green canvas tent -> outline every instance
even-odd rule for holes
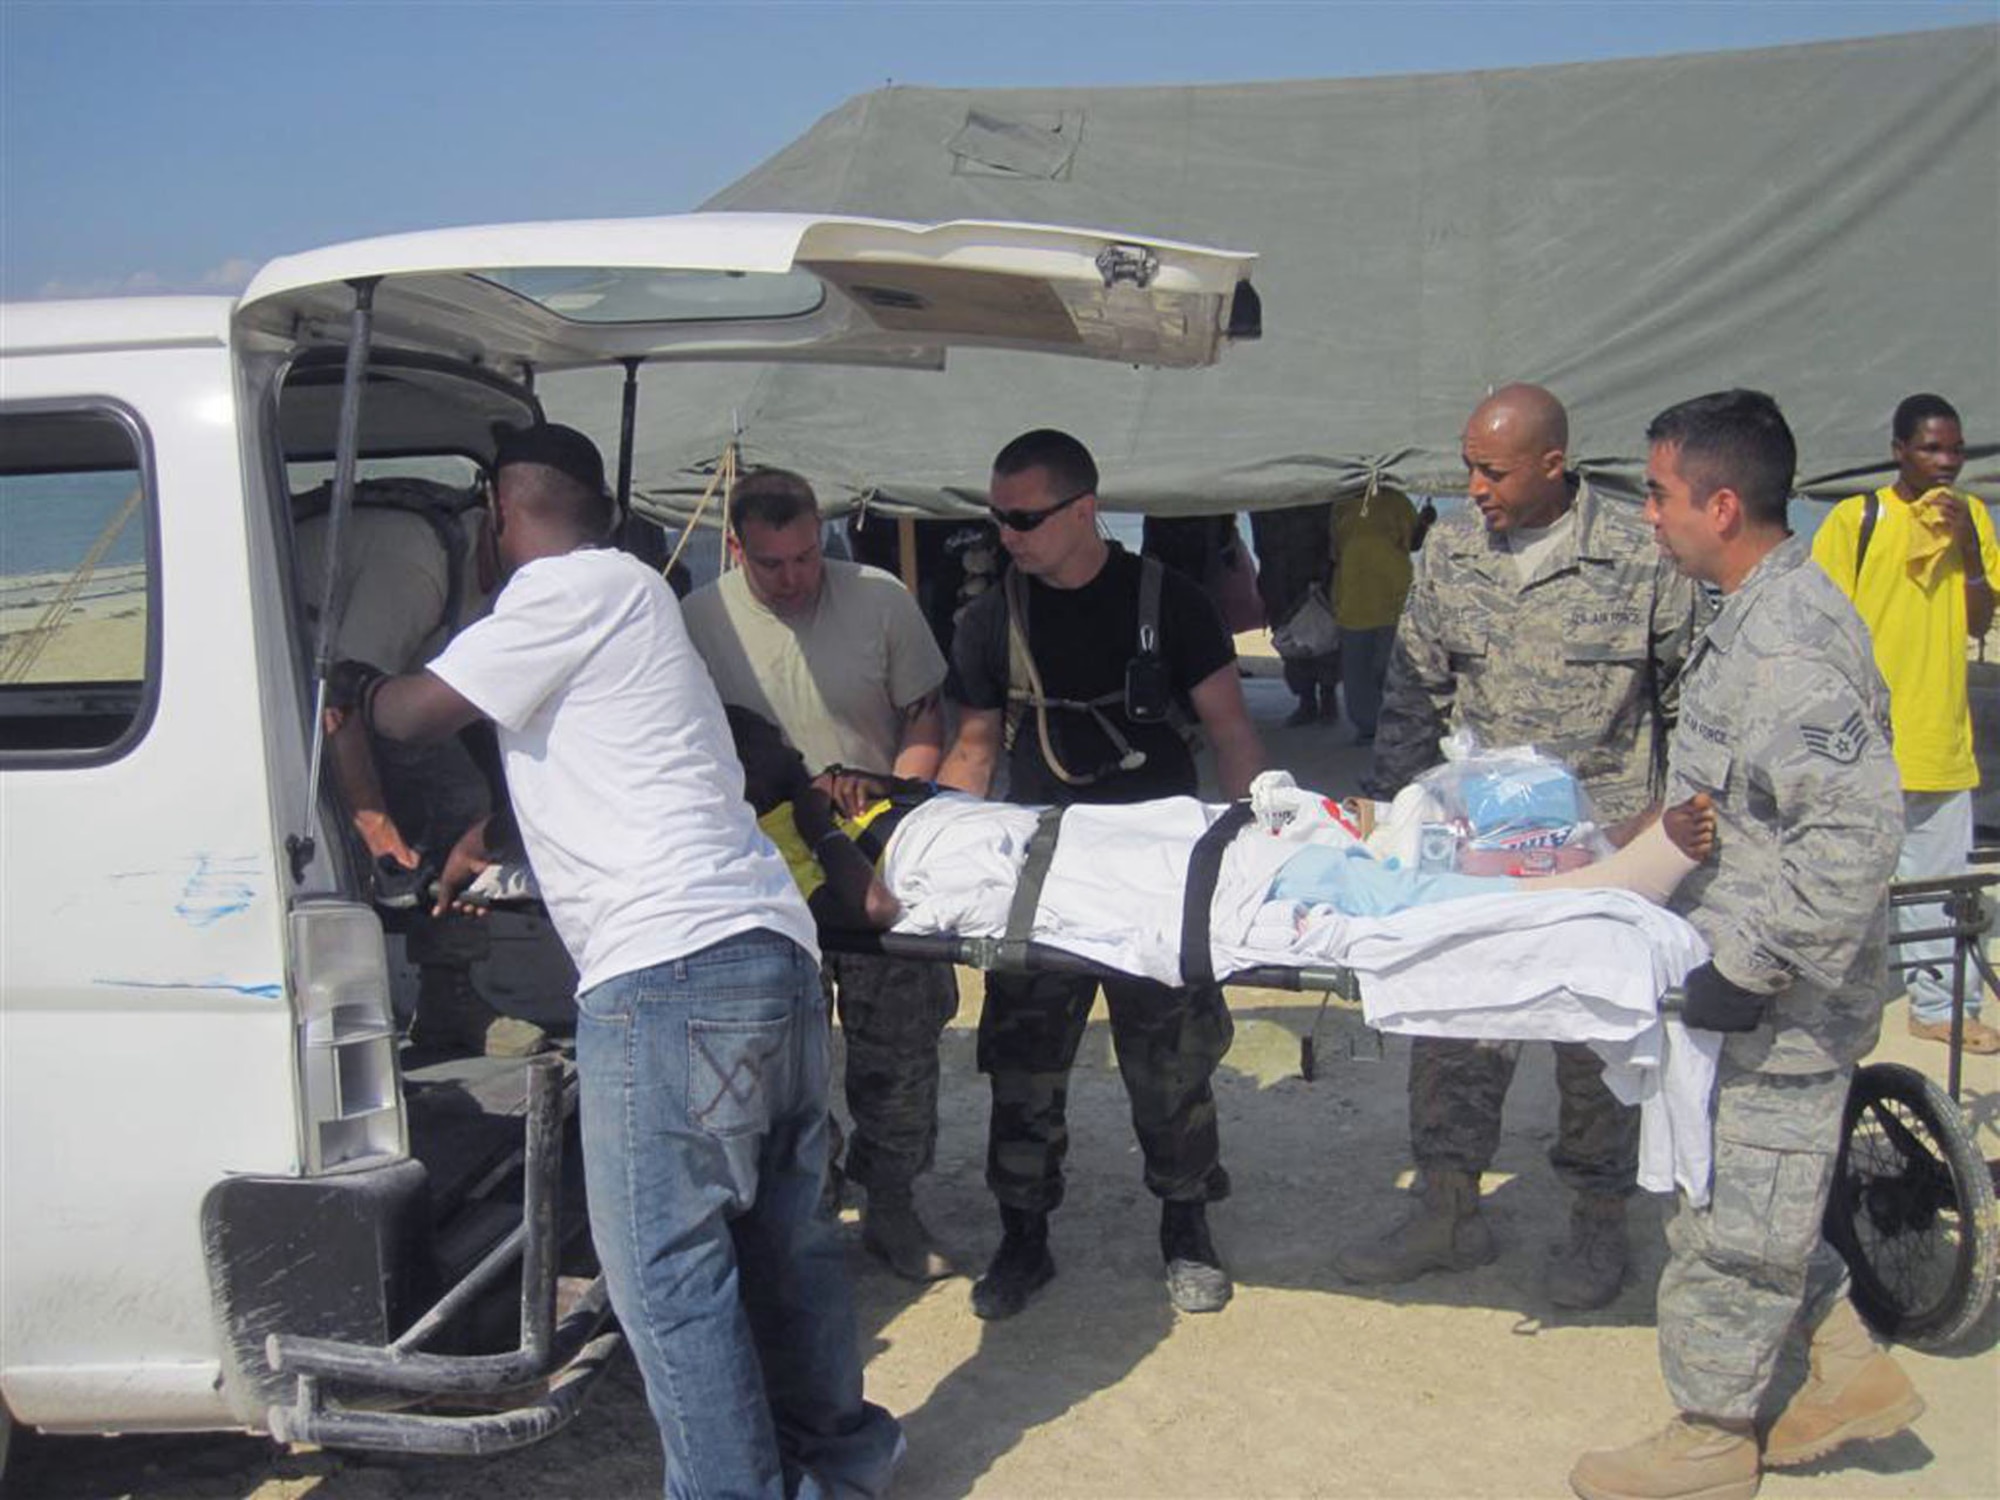
[[[963,352],[944,373],[718,365],[649,370],[641,382],[634,467],[642,510],[680,512],[736,429],[746,459],[804,471],[832,505],[863,496],[934,512],[966,509],[980,498],[991,453],[1025,427],[1072,429],[1099,455],[1109,507],[1188,513],[1284,505],[1328,496],[1378,473],[1414,490],[1451,490],[1462,481],[1457,439],[1466,413],[1489,386],[1521,378],[1547,383],[1571,407],[1574,452],[1592,473],[1630,489],[1643,467],[1645,422],[1671,401],[1732,384],[1765,388],[1779,397],[1801,438],[1801,488],[1823,496],[1851,492],[1888,462],[1887,416],[1903,394],[1936,389],[1961,407],[1974,448],[1966,482],[1995,489],[2000,459],[2000,27],[1985,26],[1808,46],[1459,74],[1191,87],[966,91],[892,87],[854,98],[704,207],[830,211],[926,220],[1002,218],[1084,225],[1256,250],[1265,333],[1207,370],[1146,371],[1027,355]],[[550,411],[615,443],[605,376],[547,380]]]

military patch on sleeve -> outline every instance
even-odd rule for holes
[[[1852,765],[1857,761],[1867,741],[1867,727],[1863,714],[1857,709],[1840,726],[1831,729],[1816,725],[1801,724],[1800,733],[1808,751],[1841,765]]]

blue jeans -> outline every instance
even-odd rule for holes
[[[900,1426],[885,1410],[864,1402],[851,1293],[840,1244],[817,1208],[827,1159],[829,1037],[817,967],[794,943],[766,930],[731,937],[697,953],[603,982],[580,996],[577,1040],[584,1160],[593,1235],[620,1322],[640,1367],[667,1456],[668,1497],[876,1496],[883,1493],[901,1450]]]
[[[1895,879],[1908,881],[1964,875],[1973,835],[1971,792],[1904,792],[1905,833]],[[1904,971],[1912,1017],[1929,1024],[1949,1023],[1951,1015],[1952,940],[1947,938],[1896,945],[1891,951],[1892,964],[1922,960],[1926,967]],[[1898,933],[1945,926],[1946,918],[1942,905],[1924,904],[1892,907],[1892,921]],[[1965,1015],[1975,1019],[1981,1012],[1982,987],[1979,973],[1968,964]]]

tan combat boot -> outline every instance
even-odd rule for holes
[[[861,1214],[862,1241],[864,1248],[887,1264],[899,1277],[916,1282],[930,1282],[958,1274],[958,1267],[938,1244],[917,1213],[910,1188],[868,1188]]]
[[[1546,1294],[1551,1303],[1563,1309],[1586,1310],[1601,1308],[1615,1299],[1621,1289],[1627,1261],[1626,1198],[1615,1194],[1581,1193],[1572,1204],[1569,1243],[1551,1260],[1546,1273]]]
[[[1728,1422],[1682,1414],[1657,1433],[1624,1448],[1590,1451],[1579,1459],[1569,1475],[1571,1488],[1583,1500],[1750,1500],[1757,1492],[1760,1480],[1758,1447],[1751,1422]]]
[[[551,1045],[544,1029],[534,1023],[495,1011],[480,994],[464,967],[428,963],[420,967],[416,1012],[410,1035],[412,1046],[429,1052],[507,1058],[526,1058]]]
[[[1765,1463],[1775,1468],[1808,1464],[1850,1441],[1887,1438],[1907,1428],[1926,1408],[1901,1366],[1872,1337],[1851,1304],[1844,1296],[1813,1331],[1808,1357],[1810,1374],[1772,1426],[1765,1443]]]
[[[1334,1268],[1343,1278],[1357,1283],[1400,1284],[1433,1270],[1466,1270],[1491,1262],[1497,1255],[1490,1229],[1480,1211],[1477,1175],[1468,1172],[1426,1168],[1418,1203],[1400,1223],[1379,1238],[1348,1247],[1335,1257]]]

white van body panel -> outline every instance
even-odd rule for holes
[[[151,348],[8,358],[6,403],[115,401],[141,423],[151,450],[159,565],[155,591],[158,701],[148,728],[126,754],[105,764],[10,770],[0,782],[0,925],[5,925],[5,983],[0,985],[0,1219],[7,1231],[0,1336],[6,1367],[0,1392],[19,1421],[88,1426],[95,1411],[125,1427],[226,1423],[197,1209],[219,1174],[296,1172],[298,1143],[284,942],[287,890],[276,860],[253,629],[233,369],[210,315],[188,320],[182,340],[157,313],[136,320]]]
[[[234,299],[216,296],[44,301],[6,305],[5,354],[9,361],[30,355],[106,353],[121,354],[146,349],[184,347],[227,347]],[[3,393],[6,399],[28,399],[25,377],[11,366]]]

